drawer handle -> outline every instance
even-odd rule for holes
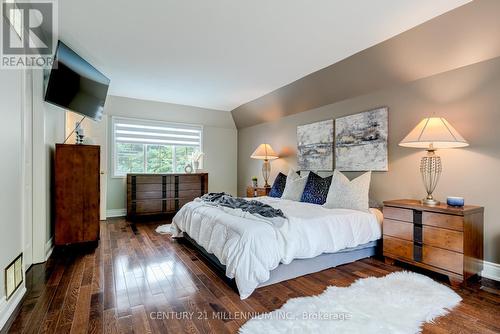
[[[423,230],[421,225],[414,225],[413,228],[414,242],[417,243],[422,244],[423,242]]]
[[[422,211],[414,210],[413,211],[413,220],[414,224],[418,225],[422,225]]]
[[[418,262],[422,262],[422,245],[415,243],[414,242],[413,253],[414,261]]]

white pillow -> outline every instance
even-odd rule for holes
[[[290,169],[287,178],[285,187],[281,198],[284,199],[292,200],[296,201],[300,201],[303,192],[308,178],[309,173],[306,173],[306,175],[299,175],[292,169]]]
[[[356,178],[350,181],[346,176],[337,170],[334,170],[332,180],[324,207],[333,209],[336,208],[341,208],[357,210],[366,212],[369,211],[369,191],[371,179],[371,172],[367,172]]]

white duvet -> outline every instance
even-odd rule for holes
[[[332,253],[376,240],[381,237],[381,212],[374,209],[369,213],[345,209],[326,209],[319,205],[267,197],[254,198],[282,211],[287,218],[284,224],[279,228],[269,222],[241,212],[241,210],[223,210],[200,201],[193,201],[183,206],[173,219],[172,226],[173,237],[180,237],[184,231],[200,245],[213,254],[226,266],[226,277],[235,278],[241,299],[247,298],[259,285],[269,279],[271,270],[275,269],[280,263],[290,263],[293,259],[314,257],[324,253]]]

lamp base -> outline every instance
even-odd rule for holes
[[[440,201],[439,201],[432,199],[428,199],[426,198],[422,200],[422,204],[431,206],[435,206],[440,204]]]
[[[422,200],[422,204],[431,206],[435,206],[440,204],[440,202],[434,199],[432,195],[438,183],[442,170],[441,158],[435,154],[435,149],[431,146],[427,151],[427,156],[422,157],[420,166],[420,170],[422,177],[423,182],[427,193],[427,197]]]
[[[267,159],[265,159],[263,163],[262,170],[263,177],[264,181],[264,187],[268,188],[270,185],[269,186],[268,181],[270,174],[271,170],[271,166],[269,160]]]

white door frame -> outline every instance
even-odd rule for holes
[[[23,71],[22,86],[22,114],[21,118],[22,122],[22,196],[22,245],[24,272],[33,264],[33,77],[33,73],[31,69],[27,69]]]
[[[101,158],[100,165],[101,163],[100,178],[100,220],[105,221],[107,218],[107,180],[108,164],[108,159],[109,155],[108,146],[109,139],[108,134],[108,118],[105,114],[102,120],[101,119],[103,130],[103,141],[104,142],[100,143],[101,149]]]
[[[46,109],[44,103],[44,74],[42,69],[35,69],[33,72],[33,153],[33,263],[41,263],[46,261],[52,249],[52,240],[47,241],[47,226],[51,225],[50,216],[50,211],[51,201],[49,192],[51,181],[47,172],[49,167],[48,152],[45,135]]]

